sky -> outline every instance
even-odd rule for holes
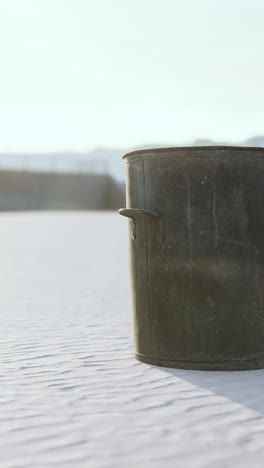
[[[86,151],[97,147],[126,148],[143,145],[162,145],[187,144],[196,139],[205,138],[236,143],[256,135],[264,135],[264,0],[0,0],[0,151]]]

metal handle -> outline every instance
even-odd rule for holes
[[[123,208],[118,210],[119,214],[123,216],[127,217],[131,219],[131,235],[133,240],[137,239],[136,238],[136,220],[137,216],[140,216],[145,215],[157,218],[160,218],[160,215],[157,214],[148,210],[141,209],[135,208]]]
[[[145,215],[157,217],[161,217],[158,214],[147,210],[134,208],[122,208],[118,210],[118,211],[120,215],[133,219],[135,219],[137,215]]]

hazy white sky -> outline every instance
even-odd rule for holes
[[[0,0],[0,151],[86,150],[97,146],[128,147],[148,143],[169,144],[187,143],[195,138],[205,137],[236,142],[264,132],[264,0]]]

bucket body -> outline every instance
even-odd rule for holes
[[[131,270],[136,358],[144,362],[169,367],[208,370],[233,370],[264,368],[264,149],[239,147],[190,147],[186,148],[170,148],[136,151],[124,156],[127,169],[127,207],[118,211],[130,219]]]

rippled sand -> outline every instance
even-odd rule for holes
[[[264,371],[222,373],[175,370],[153,367],[133,360],[132,325],[128,271],[127,238],[127,221],[113,213],[21,213],[0,215],[0,286],[0,361],[0,468],[47,468],[51,467],[120,468],[207,468],[262,467],[264,454]]]

